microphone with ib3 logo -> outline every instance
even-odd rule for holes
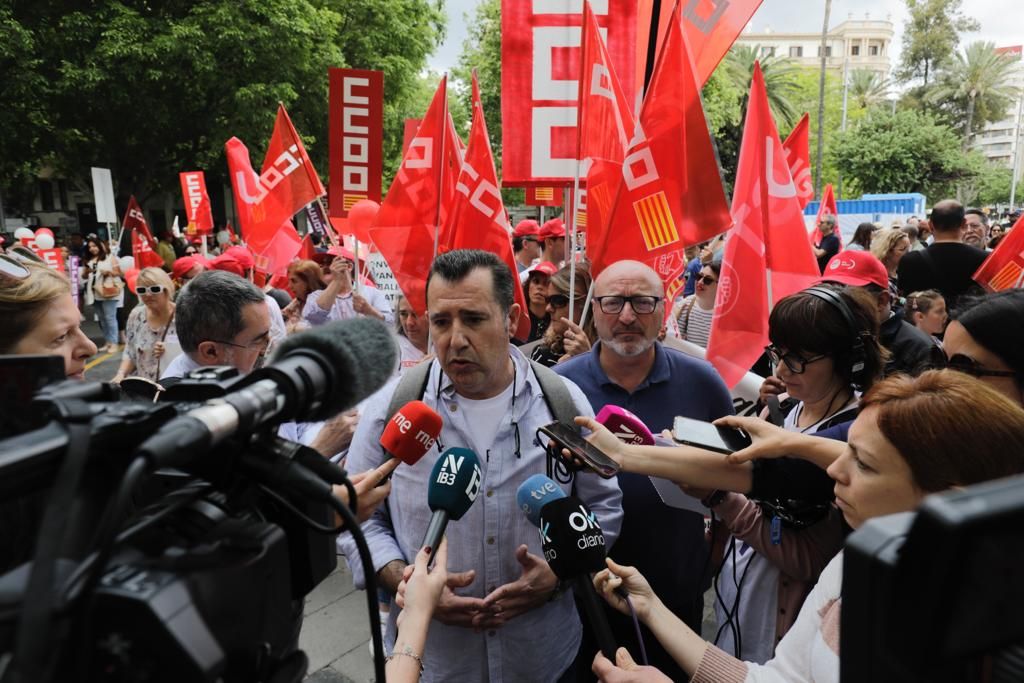
[[[537,474],[522,484],[517,493],[517,499],[530,521],[534,522],[535,503],[543,502],[536,520],[541,537],[543,556],[559,580],[571,582],[578,601],[584,611],[597,643],[604,655],[614,662],[617,647],[605,614],[603,601],[597,594],[592,582],[592,574],[604,570],[607,550],[603,533],[595,514],[576,496],[566,496],[553,480]]]
[[[422,543],[420,547],[429,547],[430,562],[440,542],[449,520],[459,520],[470,508],[478,496],[482,482],[482,474],[477,455],[470,449],[454,447],[446,450],[433,465],[428,485],[428,505],[433,513]]]

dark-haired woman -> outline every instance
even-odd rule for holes
[[[94,236],[86,240],[87,259],[81,270],[82,279],[85,283],[85,304],[94,306],[106,344],[98,349],[99,353],[108,353],[117,350],[119,339],[119,332],[117,315],[118,305],[123,299],[123,283],[118,259],[110,252],[106,244]]]
[[[1020,405],[1024,406],[1024,289],[1013,289],[969,299],[961,299],[961,305],[952,314],[953,319],[946,328],[943,345],[949,367],[973,375]]]
[[[586,323],[581,327],[580,322],[586,294],[592,284],[588,264],[577,264],[574,296],[574,312],[572,322],[568,320],[570,295],[570,266],[565,266],[549,278],[545,300],[547,313],[550,320],[549,326],[530,354],[533,360],[550,367],[571,357],[588,351],[597,338],[592,316],[588,315]]]
[[[846,246],[846,250],[853,251],[870,251],[871,242],[874,234],[878,228],[873,223],[867,222],[862,222],[856,229],[850,243]]]

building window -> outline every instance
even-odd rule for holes
[[[765,58],[774,57],[776,48],[773,46],[762,46],[760,50],[760,57]]]
[[[832,57],[832,48],[830,45],[825,47],[825,57]],[[822,56],[822,49],[820,44],[817,49],[817,56],[820,57]]]
[[[66,211],[70,209],[70,205],[68,199],[68,191],[67,180],[62,179],[58,181],[58,190],[61,208]]]
[[[789,49],[789,57],[794,58],[801,58],[803,55],[803,50],[802,46],[791,46]]]
[[[54,211],[54,195],[52,183],[48,180],[39,180],[38,183],[42,211]]]
[[[858,45],[853,45],[851,48],[851,55],[854,56],[859,56],[860,54],[860,46]]]
[[[875,45],[870,45],[869,48],[869,56],[878,56],[879,54],[879,46]]]

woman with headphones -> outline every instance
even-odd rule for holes
[[[823,501],[776,500],[755,502],[742,494],[690,490],[700,496],[731,536],[725,544],[725,556],[715,582],[718,625],[716,644],[731,655],[760,664],[772,658],[775,647],[793,623],[803,601],[827,563],[841,547],[843,530],[839,516]],[[881,375],[886,353],[878,343],[878,325],[873,298],[859,288],[837,288],[819,285],[781,299],[770,313],[767,354],[789,397],[771,416],[787,431],[810,434],[855,419],[860,395]]]

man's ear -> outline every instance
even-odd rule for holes
[[[518,303],[514,302],[509,309],[507,323],[508,321],[508,329],[510,337],[513,336],[518,325],[518,322],[522,314],[522,310]]]
[[[221,358],[219,345],[215,342],[209,341],[203,341],[198,344],[197,349],[197,361],[209,365],[215,365],[220,364]]]

